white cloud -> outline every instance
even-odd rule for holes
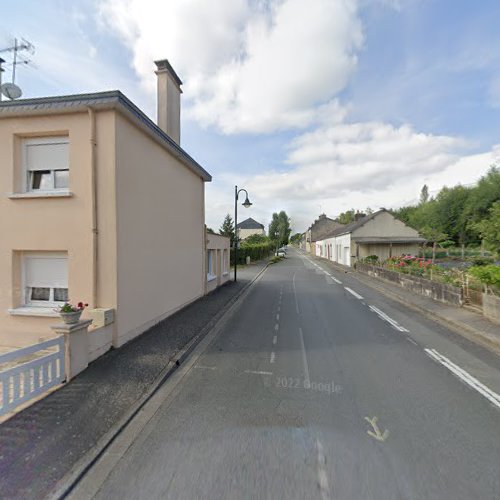
[[[357,2],[353,0],[272,0],[268,1],[234,0],[230,2],[223,0],[172,0],[161,4],[153,0],[106,0],[100,7],[100,21],[115,31],[133,53],[133,65],[146,87],[154,91],[154,81],[151,72],[152,59],[168,57],[185,82],[184,90],[189,115],[205,126],[215,126],[226,133],[252,132],[257,133],[292,128],[304,128],[320,118],[325,105],[336,105],[334,98],[346,85],[357,63],[356,54],[363,42],[361,24],[357,16]],[[337,104],[336,109],[343,113]]]
[[[491,152],[471,155],[466,154],[467,143],[461,138],[428,134],[416,131],[409,125],[395,127],[387,123],[368,122],[320,127],[312,132],[304,134],[291,142],[288,158],[289,169],[284,172],[265,172],[246,179],[239,179],[251,194],[255,218],[267,219],[274,210],[285,209],[292,218],[295,230],[305,230],[322,211],[333,217],[350,208],[364,209],[368,206],[374,209],[382,207],[395,208],[415,201],[423,184],[427,183],[432,193],[436,192],[445,185],[472,184],[487,171],[490,165],[500,160],[500,147],[493,148]],[[223,210],[231,211],[231,204],[217,203],[230,188],[228,183],[220,190],[207,191],[207,218],[221,219]]]

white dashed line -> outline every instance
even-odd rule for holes
[[[360,300],[364,299],[363,298],[363,297],[353,290],[347,287],[345,287],[343,288],[355,297]]]
[[[294,273],[292,281],[293,285],[294,299],[295,299],[296,311],[298,315],[300,315],[300,311],[299,309],[297,296],[296,289],[295,281],[296,273]]]
[[[244,373],[252,374],[263,375],[273,375],[273,372],[261,371],[245,370]]]
[[[271,352],[270,361],[270,363],[274,363],[275,359],[275,353],[273,352]]]
[[[275,324],[275,328],[274,326],[275,331],[278,331],[279,329],[279,324]]]
[[[276,316],[276,320],[279,321],[280,317],[280,316],[278,313]]]
[[[303,337],[303,333],[301,328],[299,326],[299,333],[302,351],[303,362],[304,366],[304,370],[305,380],[308,381],[310,380],[308,365],[307,360],[305,347]]]
[[[369,308],[370,309],[374,312],[382,319],[386,321],[399,331],[404,332],[409,332],[409,330],[399,324],[385,313],[376,307],[370,305]]]
[[[196,365],[193,367],[199,369],[215,370],[218,368],[216,367],[210,366]]]
[[[321,494],[323,500],[330,500],[330,490],[326,468],[326,459],[324,454],[323,447],[319,439],[316,439],[317,461],[317,469],[318,483]]]
[[[331,275],[331,279],[338,284],[342,284],[342,282],[334,277],[332,276]]]
[[[482,395],[498,408],[500,409],[500,396],[479,381],[474,377],[434,349],[424,349],[427,354],[433,359],[444,366],[464,382]]]
[[[273,345],[276,345],[277,343],[277,336],[276,334],[273,338]]]
[[[405,337],[409,342],[417,346],[419,345],[410,337]]]

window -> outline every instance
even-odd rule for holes
[[[67,254],[63,253],[44,253],[36,254],[26,253],[23,257],[23,270],[24,300],[25,306],[36,307],[51,307],[56,306],[68,301],[68,263]]]
[[[23,142],[23,162],[25,175],[26,191],[31,192],[67,190],[69,187],[69,144],[68,137],[51,137],[47,138],[25,139]]]
[[[214,250],[207,250],[207,280],[210,281],[216,278],[215,271],[215,254]]]

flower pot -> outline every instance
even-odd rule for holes
[[[64,313],[66,312],[60,312],[60,315],[62,319],[65,324],[75,324],[79,322],[83,310],[79,310],[79,311]]]

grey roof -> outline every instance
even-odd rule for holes
[[[89,107],[96,110],[109,109],[115,109],[123,113],[138,125],[176,157],[185,165],[207,182],[212,180],[211,175],[148,117],[143,111],[118,90],[95,93],[25,99],[9,101],[0,101],[0,118],[5,117],[27,115],[69,113],[69,112],[86,111]]]
[[[264,225],[261,224],[251,218],[249,218],[237,224],[237,228],[244,229],[264,229]]]

